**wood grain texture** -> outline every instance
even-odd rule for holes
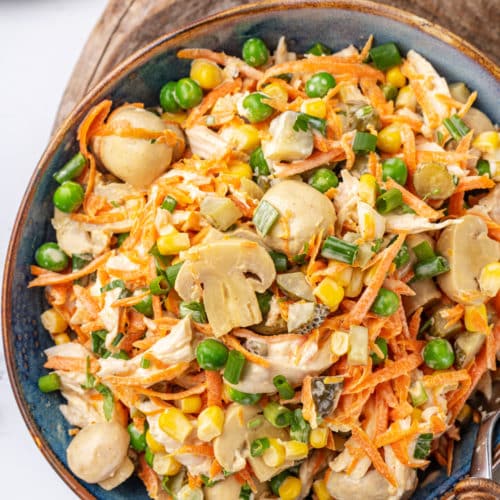
[[[228,8],[250,3],[252,0],[109,0],[106,8],[91,34],[80,56],[64,94],[55,121],[56,128],[84,95],[90,89],[118,64],[135,51],[161,35],[202,18]],[[499,0],[411,0],[384,0],[379,2],[401,8],[441,25],[460,36],[474,45],[496,62],[500,63],[500,17]]]

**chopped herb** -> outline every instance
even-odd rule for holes
[[[374,253],[378,253],[379,252],[384,241],[384,239],[383,238],[379,238],[374,240],[371,247],[371,251]]]
[[[119,352],[112,354],[111,358],[126,360],[130,359],[130,358],[127,352],[123,350],[120,350]]]
[[[184,262],[180,262],[178,263],[170,266],[166,268],[165,273],[167,281],[172,288],[174,288],[176,279],[181,267],[182,267],[183,263]]]
[[[252,491],[250,487],[246,483],[240,488],[239,500],[250,500],[252,496]]]
[[[120,207],[120,204],[118,202],[114,201],[110,201],[110,203],[113,207],[118,208]]]
[[[114,398],[112,393],[110,389],[105,385],[100,383],[95,386],[95,389],[103,396],[104,400],[103,405],[104,415],[107,421],[110,421],[112,417],[114,406]]]
[[[295,409],[293,412],[290,425],[290,437],[294,440],[306,443],[308,442],[311,429],[310,425],[304,418],[301,409]]]
[[[425,459],[429,455],[433,438],[433,433],[423,433],[425,434],[420,434],[417,440],[413,456],[416,459]]]
[[[128,232],[124,232],[126,233],[120,233],[115,235],[116,239],[116,244],[118,248],[119,248],[128,237],[131,234]]]
[[[298,132],[299,130],[306,131],[311,128],[319,131],[322,135],[326,135],[326,120],[309,115],[305,113],[300,112],[297,116],[293,129]]]
[[[200,476],[204,486],[209,488],[212,487],[220,481],[212,480],[207,476],[203,474],[200,475],[202,476]]]
[[[115,347],[118,346],[124,336],[124,334],[120,332],[119,332],[113,340],[111,345]]]
[[[270,304],[273,294],[269,291],[268,291],[261,293],[257,292],[256,295],[259,307],[263,317],[267,316],[269,312],[270,308]]]
[[[98,330],[91,332],[91,341],[92,351],[102,357],[106,350],[104,346],[105,342],[106,336],[109,332],[103,329],[104,330]]]
[[[193,301],[191,302],[181,302],[179,308],[181,318],[188,316],[186,315],[191,315],[193,321],[200,323],[207,323],[208,321],[205,310],[204,305],[200,302]]]
[[[86,356],[86,378],[85,383],[81,386],[85,389],[91,389],[94,387],[95,383],[95,378],[90,372],[90,356]]]

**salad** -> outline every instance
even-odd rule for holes
[[[189,76],[164,84],[156,108],[137,103],[115,105],[107,99],[90,110],[78,129],[78,153],[54,175],[54,240],[37,248],[30,287],[44,287],[49,306],[40,320],[53,339],[38,387],[44,392],[60,391],[65,401],[60,407],[73,437],[67,451],[68,466],[79,479],[110,491],[137,473],[151,498],[183,500],[214,499],[409,499],[417,485],[417,472],[435,461],[451,470],[454,444],[460,437],[460,427],[479,415],[465,403],[478,383],[487,384],[500,350],[500,137],[494,123],[473,105],[477,96],[462,83],[447,82],[415,49],[402,56],[395,42],[375,46],[371,35],[361,51],[352,45],[336,53],[319,42],[302,55],[289,51],[283,36],[272,54],[262,39],[252,38],[243,43],[241,58],[202,48],[180,49],[178,58],[192,60]]]

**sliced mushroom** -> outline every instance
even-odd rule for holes
[[[427,306],[432,304],[441,298],[441,294],[431,279],[421,280],[410,284],[410,286],[415,292],[415,296],[407,296],[403,297],[403,303],[406,314],[409,315],[413,314],[417,309],[421,307],[425,308]]]
[[[107,120],[107,126],[117,130],[116,134],[93,137],[91,146],[101,164],[115,176],[135,187],[143,188],[148,186],[167,169],[171,162],[182,155],[184,148],[184,139],[183,134],[178,126],[173,124],[167,124],[155,114],[144,109],[126,105],[115,110]],[[155,142],[149,139],[126,136],[133,129],[151,132],[173,132],[178,139],[174,146],[159,140]],[[119,134],[121,128],[123,135]]]
[[[176,279],[175,289],[183,300],[203,300],[209,322],[216,336],[221,336],[229,332],[232,328],[252,325],[262,322],[262,316],[255,293],[265,291],[273,282],[276,274],[273,261],[266,250],[256,243],[248,240],[234,238],[193,247],[185,256],[185,261]]]
[[[99,486],[104,489],[108,491],[112,490],[123,482],[130,477],[133,473],[135,468],[133,462],[127,457],[118,468],[113,475],[109,478],[99,482]]]
[[[466,125],[471,129],[474,130],[474,135],[477,135],[483,132],[490,131],[494,131],[494,126],[488,116],[477,108],[471,107],[468,112],[464,115],[463,120]]]
[[[244,452],[247,442],[247,436],[248,430],[246,425],[247,421],[256,415],[259,411],[257,407],[237,404],[236,403],[229,406],[226,410],[224,424],[222,434],[218,437],[214,439],[213,445],[215,457],[224,470],[231,472],[236,472],[243,469],[246,464],[246,460],[244,456]]]
[[[495,188],[479,201],[477,208],[483,210],[498,224],[500,224],[500,184],[496,184]]]
[[[123,463],[128,460],[127,453],[130,439],[128,433],[122,426],[115,422],[104,422],[91,424],[82,429],[73,439],[67,449],[68,464],[72,472],[81,479],[89,483],[105,482],[104,484],[116,486],[120,483],[113,484],[117,481],[104,482],[115,476],[123,481],[129,477],[133,471],[128,464]]]
[[[205,500],[216,500],[231,499],[235,499],[239,498],[240,491],[242,486],[234,476],[230,476],[224,480],[218,482],[213,486],[204,488],[204,496]]]
[[[498,261],[500,257],[500,243],[495,241],[488,237],[488,230],[484,221],[478,216],[468,215],[463,218],[461,223],[447,228],[442,232],[437,244],[437,251],[449,260],[450,271],[437,277],[437,281],[442,290],[454,301],[462,304],[483,303],[487,298],[480,290],[478,281],[482,268],[489,263]]]
[[[309,243],[312,237],[322,231],[325,236],[334,227],[336,216],[334,206],[328,198],[318,191],[304,182],[292,180],[285,180],[275,185],[266,192],[263,198],[281,213],[279,218],[267,235],[263,236],[264,242],[273,249],[284,253],[291,257],[299,254],[304,251],[304,246]]]

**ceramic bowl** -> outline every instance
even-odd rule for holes
[[[35,249],[41,244],[54,238],[50,222],[53,209],[52,196],[55,186],[51,175],[76,152],[76,131],[79,123],[92,106],[105,98],[112,99],[114,104],[139,101],[149,105],[156,104],[161,86],[167,81],[188,74],[189,62],[176,59],[176,51],[183,47],[206,47],[239,55],[243,41],[252,36],[262,37],[269,47],[274,47],[281,35],[286,35],[290,49],[302,53],[315,41],[321,41],[337,50],[351,44],[362,46],[370,34],[374,34],[377,43],[396,41],[404,53],[414,47],[433,63],[438,71],[450,81],[463,81],[480,94],[476,104],[496,122],[500,123],[500,100],[499,69],[470,45],[449,32],[424,20],[390,7],[363,1],[271,2],[261,5],[249,5],[224,12],[161,38],[131,57],[88,94],[54,136],[34,172],[19,210],[6,261],[3,288],[3,332],[8,371],[18,404],[30,432],[41,451],[66,483],[82,498],[96,497],[106,499],[148,498],[138,479],[132,479],[109,493],[93,485],[83,484],[68,471],[65,451],[69,443],[68,426],[57,407],[62,401],[58,393],[46,395],[39,392],[36,381],[43,371],[44,351],[52,342],[38,319],[47,306],[42,290],[26,288],[30,279],[29,266],[33,262]],[[452,477],[448,478],[443,472],[433,471],[427,474],[413,498],[428,500],[439,496],[468,471],[476,429],[470,428],[465,434],[457,449]]]

